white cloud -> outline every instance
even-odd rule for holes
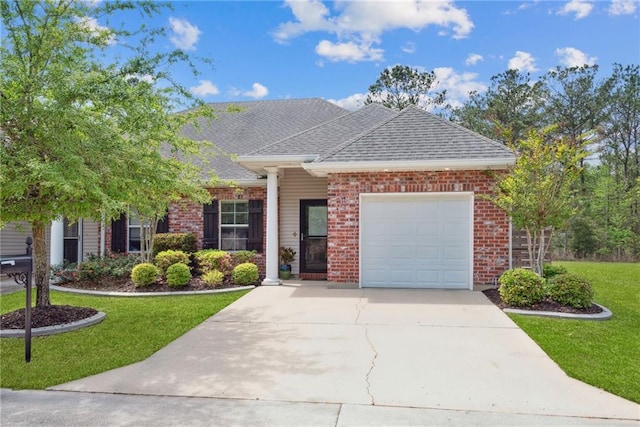
[[[353,42],[339,43],[333,43],[327,40],[321,40],[315,48],[317,54],[333,62],[342,61],[350,62],[373,61],[378,61],[383,59],[384,50],[372,47],[370,43],[362,43],[359,45]]]
[[[456,108],[461,107],[465,101],[469,97],[469,93],[474,91],[483,92],[487,89],[487,86],[475,80],[479,77],[477,73],[459,73],[450,67],[436,67],[433,71],[436,76],[438,83],[437,91],[446,90],[446,103]]]
[[[103,26],[98,23],[96,18],[86,17],[74,17],[74,22],[81,28],[85,30],[94,37],[105,37],[105,41],[106,45],[112,45],[116,43],[115,37],[112,30],[110,28]]]
[[[590,57],[583,52],[575,48],[571,47],[557,48],[554,54],[558,57],[561,64],[567,67],[573,67],[587,65],[595,65],[597,58],[595,57]]]
[[[612,0],[611,4],[608,10],[609,15],[626,15],[635,14],[637,7],[637,2],[633,0]]]
[[[374,57],[382,53],[381,49],[372,48],[372,43],[379,44],[381,36],[384,32],[402,28],[418,31],[428,26],[437,26],[445,29],[445,34],[452,33],[453,38],[458,39],[467,37],[474,26],[466,10],[455,6],[453,0],[445,0],[436,2],[407,0],[365,2],[361,1],[337,1],[333,4],[334,14],[320,0],[286,0],[285,4],[292,10],[295,20],[280,24],[272,35],[277,42],[286,42],[307,32],[320,31],[335,35],[337,40],[333,42],[328,41],[321,47],[334,50],[358,47],[360,51],[368,51],[363,57]],[[353,60],[353,55],[338,54],[336,58],[344,56],[346,61]]]
[[[415,53],[416,49],[416,46],[415,42],[409,41],[402,47],[402,51],[406,53],[411,54]]]
[[[590,14],[593,9],[593,4],[584,0],[572,0],[565,4],[563,8],[556,12],[561,15],[575,14],[575,19],[581,19],[586,17]]]
[[[171,17],[169,19],[170,26],[173,33],[169,40],[178,48],[186,50],[195,50],[195,44],[197,43],[202,32],[198,27],[193,25],[188,20]]]
[[[364,103],[367,97],[367,94],[357,93],[344,98],[337,100],[331,99],[326,100],[348,110],[353,111],[357,110],[364,106]]]
[[[472,53],[466,58],[465,63],[467,65],[474,65],[481,61],[485,60],[484,59],[482,55],[474,53]]]
[[[155,79],[152,75],[148,74],[131,74],[126,76],[126,80],[128,81],[132,81],[145,82],[151,84],[155,83]]]
[[[246,91],[242,93],[243,96],[252,97],[250,98],[259,99],[264,98],[268,93],[268,89],[263,85],[259,83],[255,82],[257,83],[253,83],[251,91]]]
[[[521,51],[516,51],[515,56],[510,59],[508,63],[508,69],[514,69],[527,72],[534,72],[538,70],[535,63],[535,59],[530,53]]]
[[[218,95],[219,91],[218,87],[214,85],[211,81],[207,80],[200,80],[198,86],[194,86],[189,88],[192,93],[198,96]]]

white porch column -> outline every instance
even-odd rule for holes
[[[51,225],[50,242],[50,264],[54,265],[62,263],[64,258],[64,224],[62,218],[57,220],[52,221]]]
[[[264,285],[281,285],[278,275],[279,266],[278,225],[278,167],[269,167],[264,169],[267,171],[267,216],[266,245],[266,276],[262,283]]]

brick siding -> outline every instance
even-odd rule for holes
[[[475,192],[473,233],[474,245],[473,261],[474,271],[473,278],[474,284],[492,284],[495,278],[508,268],[509,260],[509,219],[505,213],[478,195],[491,193],[494,183],[491,173],[483,171],[440,171],[436,172],[375,172],[328,174],[328,280],[337,283],[359,283],[359,194],[365,193]]]

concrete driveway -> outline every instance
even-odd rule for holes
[[[640,420],[640,406],[570,378],[525,334],[481,293],[468,291],[357,289],[327,289],[321,284],[258,288],[142,362],[51,388],[55,390],[163,396],[198,397],[284,402],[352,405],[351,413],[376,405],[379,415],[394,408],[418,408],[523,415],[537,415],[635,421]],[[368,413],[373,422],[379,416]]]

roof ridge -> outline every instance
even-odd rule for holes
[[[337,146],[332,150],[317,158],[314,162],[322,162],[327,158],[343,150],[368,134],[373,132],[383,126],[390,121],[400,116],[406,109],[395,112],[395,114],[384,120],[377,125],[360,133],[349,140]],[[388,108],[383,106],[381,107]]]

